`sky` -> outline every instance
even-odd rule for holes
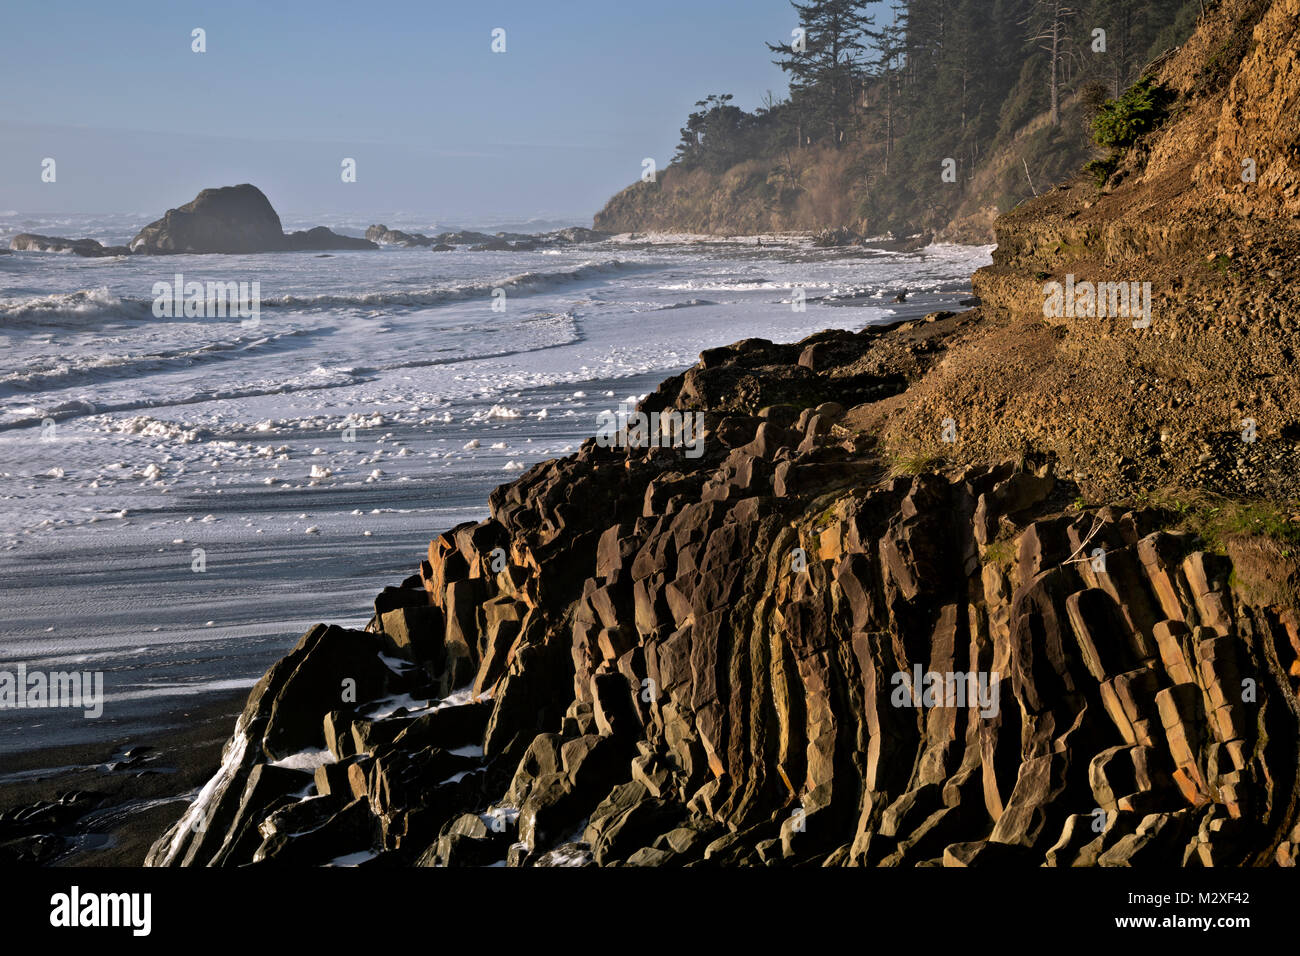
[[[797,21],[788,0],[499,0],[366,0],[224,0],[217,2],[5,0],[0,47],[0,211],[43,213],[134,213],[150,220],[208,187],[250,182],[262,188],[282,216],[352,217],[404,212],[443,222],[539,217],[587,221],[611,195],[640,177],[644,157],[668,165],[687,114],[709,93],[731,92],[746,110],[759,106],[766,91],[782,97],[789,86],[763,43],[787,40]],[[342,182],[343,159],[356,160],[356,182]],[[493,53],[493,29],[505,29],[505,53]],[[42,182],[42,161],[55,159],[55,182]],[[192,51],[195,28],[205,30],[206,53]]]

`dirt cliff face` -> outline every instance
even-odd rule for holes
[[[1239,68],[1231,72],[1232,78],[1220,107],[1211,150],[1193,174],[1199,187],[1209,190],[1218,203],[1240,216],[1268,216],[1297,218],[1300,214],[1300,152],[1296,118],[1300,113],[1300,3],[1295,0],[1271,3],[1257,1],[1231,6],[1226,13],[1235,17],[1234,30],[1259,15],[1246,43],[1236,46],[1222,39],[1210,58],[1224,58],[1244,48]],[[1193,93],[1195,78],[1170,70],[1170,81],[1183,83]],[[1249,183],[1242,180],[1242,163],[1253,160],[1256,181]]]
[[[998,219],[994,263],[973,277],[986,322],[880,426],[888,443],[910,454],[939,454],[964,462],[1033,450],[1053,452],[1095,501],[1168,487],[1289,499],[1297,495],[1297,331],[1300,234],[1295,205],[1300,173],[1294,121],[1300,78],[1294,64],[1300,37],[1295,0],[1217,4],[1195,36],[1153,74],[1174,96],[1165,123],[1132,146],[1104,190],[1083,176]],[[1140,283],[1150,291],[1150,324],[1136,328],[1142,317],[1107,308],[1094,315],[1051,308],[1049,284]],[[955,419],[960,440],[944,449],[937,439],[943,418]]]
[[[884,233],[883,224],[866,222],[859,210],[863,187],[853,166],[857,158],[851,151],[810,147],[791,159],[797,184],[781,173],[773,161],[748,160],[722,172],[671,167],[661,171],[653,182],[639,182],[617,193],[594,218],[594,228],[608,232],[678,232],[721,235],[810,232],[846,226],[863,234]]]
[[[1180,96],[1168,123],[1132,149],[1106,192],[1079,181],[1001,218],[995,264],[975,277],[983,308],[854,333],[827,331],[793,346],[753,340],[713,350],[642,402],[642,413],[701,412],[703,453],[636,432],[539,466],[492,494],[490,519],[436,537],[417,575],[381,594],[366,632],[317,627],[254,690],[219,775],[151,854],[152,863],[325,862],[346,855],[445,865],[903,865],[996,866],[1293,865],[1300,848],[1300,516],[1282,498],[1295,491],[1294,222],[1276,217],[1290,200],[1296,155],[1267,153],[1279,133],[1248,118],[1242,97],[1261,94],[1263,116],[1287,107],[1300,77],[1274,54],[1295,38],[1295,0],[1223,3],[1160,75]],[[1045,282],[1150,281],[1152,324],[1135,329],[1133,316],[1043,315]],[[1257,193],[1203,174],[1247,137],[1263,134]],[[1223,46],[1243,22],[1251,39]]]
[[[840,149],[817,146],[794,150],[778,158],[750,158],[722,171],[672,165],[660,171],[653,182],[637,182],[614,195],[594,217],[595,228],[614,233],[643,232],[745,235],[772,233],[819,233],[844,229],[861,236],[932,233],[945,243],[986,244],[994,240],[994,222],[999,213],[1036,189],[1069,177],[1095,150],[1088,128],[1088,108],[1081,93],[1065,100],[1061,126],[1052,126],[1045,112],[999,138],[994,149],[975,166],[968,182],[948,184],[935,183],[895,173],[892,178],[880,171],[885,164],[881,142],[864,142]]]

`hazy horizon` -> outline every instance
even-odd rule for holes
[[[0,211],[23,216],[138,214],[142,224],[210,187],[250,182],[262,189],[282,216],[376,217],[391,209],[452,224],[535,219],[588,221],[608,198],[638,178],[645,156],[668,165],[687,114],[707,93],[730,92],[744,108],[756,108],[766,91],[782,97],[789,86],[762,46],[783,39],[797,22],[787,0],[702,5],[670,0],[648,12],[581,0],[554,11],[514,0],[472,6],[396,2],[356,8],[341,2],[268,8],[238,0],[216,11],[192,4],[144,3],[123,12],[80,1],[59,7],[15,4],[0,49],[9,73],[7,105],[0,119]],[[356,182],[341,181],[343,159],[356,159]],[[505,29],[506,52],[494,54],[492,30]],[[194,28],[205,30],[206,53],[192,52]],[[56,160],[56,182],[42,182],[42,162]]]

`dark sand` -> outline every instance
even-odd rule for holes
[[[0,865],[92,866],[141,866],[149,847],[184,811],[188,803],[219,767],[222,747],[232,733],[247,691],[194,698],[178,698],[164,716],[176,729],[119,744],[76,744],[5,756],[0,772]],[[15,812],[78,791],[89,794],[42,811],[31,820],[13,820]],[[130,758],[123,755],[135,747],[142,752]]]

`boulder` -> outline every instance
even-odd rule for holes
[[[204,189],[189,203],[167,211],[163,217],[144,227],[130,243],[131,252],[148,254],[223,253],[235,254],[280,251],[284,248],[284,235],[279,217],[264,194],[250,183],[234,186]]]
[[[367,228],[365,235],[366,240],[379,245],[399,245],[409,247],[433,246],[435,240],[421,234],[413,234],[398,230],[389,229],[386,225],[376,224]]]
[[[378,248],[376,244],[366,239],[344,236],[337,234],[322,225],[311,229],[286,234],[283,238],[283,247],[285,251],[357,250],[370,250]]]

